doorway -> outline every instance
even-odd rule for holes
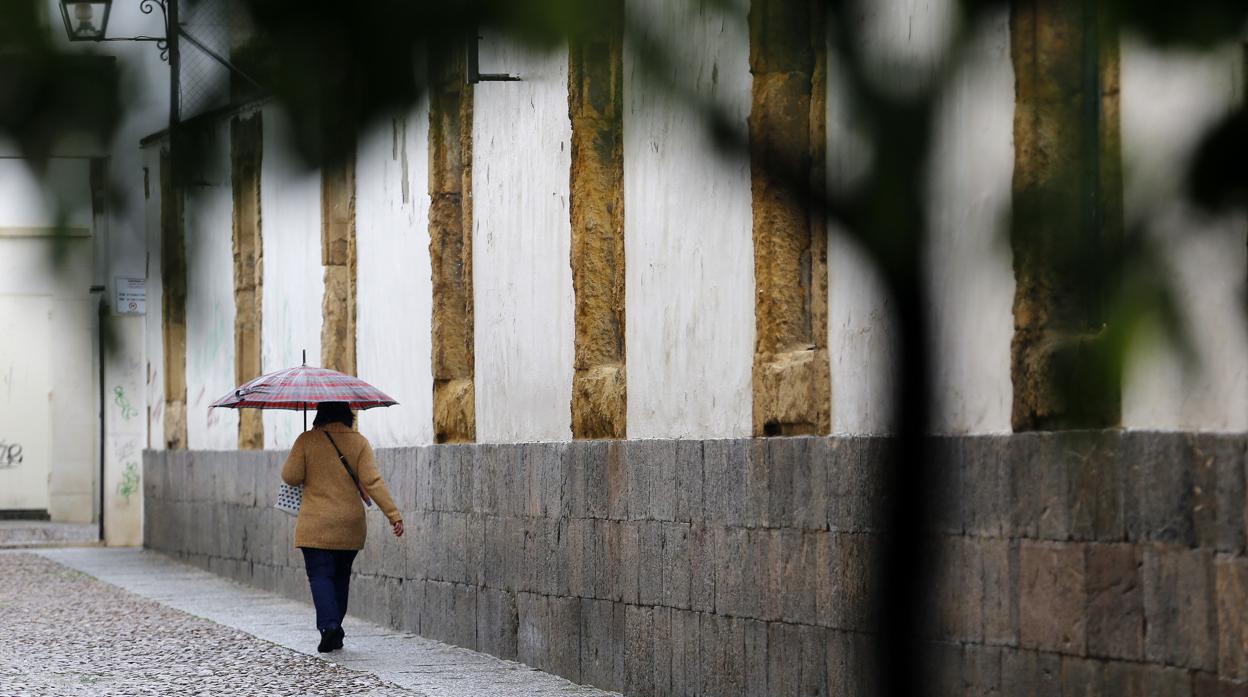
[[[17,518],[47,518],[49,506],[49,480],[51,472],[51,389],[50,336],[52,297],[44,295],[0,295],[0,517]]]

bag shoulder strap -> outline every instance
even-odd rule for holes
[[[333,446],[338,456],[340,462],[348,472],[356,486],[359,487],[360,483],[356,475],[349,465],[347,460],[328,431],[323,431]]]

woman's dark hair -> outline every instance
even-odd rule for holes
[[[313,423],[314,426],[321,426],[328,423],[340,423],[348,427],[353,427],[354,423],[355,417],[346,402],[324,402],[318,404],[316,416]]]

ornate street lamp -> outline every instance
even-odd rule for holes
[[[104,38],[111,10],[112,0],[84,2],[73,0],[60,0],[60,9],[68,36],[70,41],[100,41]]]
[[[161,59],[171,62],[171,124],[177,121],[178,84],[179,75],[178,39],[183,38],[224,67],[263,90],[259,83],[190,33],[178,21],[178,0],[139,0],[139,9],[144,14],[151,14],[158,9],[161,15],[165,36],[106,37],[106,32],[113,0],[58,0],[67,35],[70,41],[148,41],[156,43]]]
[[[166,35],[161,37],[143,36],[112,38],[106,36],[107,26],[111,12],[112,0],[95,0],[86,2],[75,0],[58,0],[67,35],[71,42],[86,41],[151,41],[157,44],[162,60],[169,60],[170,21],[171,15],[176,19],[176,3],[170,0],[139,0],[140,11],[144,14],[152,14],[156,9],[160,10]]]

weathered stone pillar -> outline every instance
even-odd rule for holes
[[[430,253],[433,277],[432,366],[434,385],[434,433],[436,443],[475,441],[474,332],[474,309],[472,271],[472,218],[471,171],[473,96],[472,87],[466,84],[466,68],[461,57],[435,67],[430,96],[429,163],[429,181],[431,204],[429,219]]]
[[[261,375],[263,263],[261,200],[261,168],[263,148],[262,113],[257,111],[247,116],[235,116],[231,121],[231,175],[233,198],[233,246],[235,313],[235,382],[240,385]],[[239,449],[263,450],[263,421],[259,410],[239,409]]]
[[[1107,25],[1106,12],[1096,0],[1019,0],[1011,6],[1011,48],[1016,78],[1015,147],[1012,240],[1016,281],[1014,338],[1012,343],[1013,423],[1015,431],[1114,426],[1120,419],[1120,378],[1106,345],[1105,291],[1116,273],[1114,263],[1123,225],[1119,117],[1118,30]]]
[[[322,169],[322,261],[324,268],[323,314],[321,345],[321,358],[323,367],[349,374],[356,374],[356,238],[355,215],[355,170],[354,147],[347,147],[344,152],[350,153],[339,162],[327,163]]]
[[[826,51],[820,3],[809,0],[753,0],[749,14],[751,71],[753,75],[753,98],[749,126],[751,162],[756,296],[756,340],[753,373],[753,435],[826,434],[830,429],[831,389],[827,342],[827,235],[823,217],[815,212],[800,191],[809,184],[822,185],[826,146]]]
[[[623,93],[622,52],[623,33],[622,0],[612,0],[603,17],[612,20],[593,34],[573,39],[569,52],[569,112],[572,128],[571,153],[571,262],[575,295],[575,354],[571,418],[574,439],[626,438],[627,385],[625,359],[625,278],[622,118]]]
[[[165,444],[167,449],[186,449],[188,441],[187,421],[186,334],[187,265],[183,212],[183,196],[181,188],[175,185],[174,166],[168,150],[162,150],[160,166],[161,213],[162,338],[163,344],[165,405],[164,410]]]

